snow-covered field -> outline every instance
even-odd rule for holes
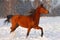
[[[28,38],[26,38],[27,29],[25,28],[19,27],[15,30],[16,31],[10,34],[10,30],[11,24],[10,23],[6,24],[8,23],[4,24],[4,20],[6,19],[1,18],[0,21],[0,40],[60,40],[60,17],[41,17],[39,24],[39,26],[43,27],[44,31],[44,36],[42,37],[40,37],[41,32],[39,31],[41,30],[32,29],[30,33]]]

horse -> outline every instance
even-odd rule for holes
[[[34,13],[28,16],[20,15],[8,15],[6,20],[4,21],[6,22],[10,22],[12,25],[10,29],[12,30],[9,32],[12,32],[16,30],[16,28],[20,26],[24,28],[27,28],[27,33],[26,37],[28,37],[31,29],[33,28],[36,29],[40,29],[41,31],[41,37],[43,37],[43,28],[39,26],[38,27],[40,16],[40,14],[48,14],[49,12],[43,5],[43,4],[40,5],[36,8],[34,12],[31,11],[30,13]]]

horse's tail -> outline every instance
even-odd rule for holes
[[[9,23],[11,18],[12,18],[13,15],[8,15],[6,21],[5,19],[4,23],[8,22]]]

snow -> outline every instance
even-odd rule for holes
[[[44,36],[43,37],[39,36],[41,35],[41,30],[32,29],[30,32],[29,36],[28,37],[27,39],[26,37],[27,29],[26,28],[18,27],[14,32],[10,33],[10,29],[11,25],[10,23],[6,24],[8,23],[4,24],[4,22],[5,18],[1,18],[0,21],[0,40],[60,40],[60,17],[41,17],[39,24],[39,26],[41,26],[44,30]]]

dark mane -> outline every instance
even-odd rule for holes
[[[33,9],[28,13],[32,13],[31,14],[30,16],[33,16],[35,14],[36,10],[37,9]]]

